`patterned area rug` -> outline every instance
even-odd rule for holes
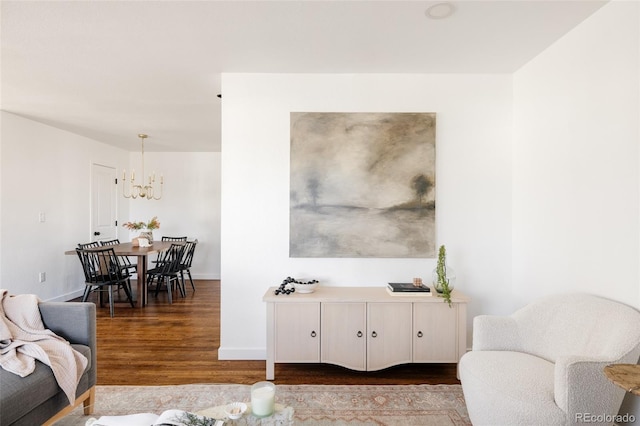
[[[256,422],[249,413],[238,421],[231,421],[226,424],[248,425],[252,424],[273,425],[277,424],[310,425],[400,425],[404,426],[415,425],[423,426],[434,425],[470,425],[461,386],[455,385],[277,385],[276,402],[286,407],[293,407],[293,421],[277,421],[266,419]],[[55,425],[62,426],[84,426],[91,417],[97,418],[103,415],[120,415],[149,412],[159,414],[168,409],[177,408],[188,411],[199,412],[235,401],[250,402],[250,385],[198,384],[174,386],[98,386],[96,392],[96,403],[93,416],[84,416],[80,407]]]

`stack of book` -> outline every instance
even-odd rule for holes
[[[387,288],[388,293],[394,296],[402,295],[407,296],[431,296],[432,294],[430,287],[423,285],[419,285],[417,286],[412,283],[388,283]]]

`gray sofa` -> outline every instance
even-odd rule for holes
[[[49,367],[36,360],[36,371],[23,378],[0,368],[0,426],[17,425],[50,425],[73,410],[78,404],[83,403],[85,414],[91,414],[93,410],[96,378],[96,310],[94,303],[69,302],[41,302],[39,308],[45,327],[69,341],[73,347],[87,357],[89,363],[78,385],[75,404],[70,404],[68,399],[57,383]]]

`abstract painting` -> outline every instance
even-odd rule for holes
[[[436,113],[358,113],[292,112],[290,118],[290,257],[321,258],[435,258],[435,141]]]

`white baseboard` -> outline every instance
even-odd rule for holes
[[[196,274],[192,272],[192,276],[194,280],[220,280],[220,274]]]
[[[218,360],[266,360],[266,348],[227,348],[219,347],[218,352]]]

